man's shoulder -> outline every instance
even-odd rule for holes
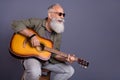
[[[41,21],[46,20],[42,18],[29,18],[30,20],[34,20]]]
[[[33,24],[37,26],[44,23],[45,21],[45,19],[41,18],[29,18],[29,22],[32,24]]]

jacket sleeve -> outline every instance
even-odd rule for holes
[[[13,21],[12,24],[12,29],[16,32],[18,32],[26,28],[34,28],[38,26],[38,25],[42,23],[41,19],[33,18],[29,18],[31,19],[21,20],[17,20],[19,21],[15,20]]]

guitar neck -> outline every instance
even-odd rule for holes
[[[60,55],[64,57],[68,57],[68,54],[65,53],[54,49],[52,48],[44,47],[44,50],[54,53]],[[76,58],[75,56],[76,62],[78,60],[77,56]]]
[[[68,57],[68,54],[66,54],[63,52],[56,50],[52,48],[46,47],[44,47],[44,50],[54,53],[60,55],[64,57]],[[75,62],[76,60],[80,65],[81,63],[82,67],[87,68],[89,64],[90,63],[80,58],[74,57],[75,58]]]

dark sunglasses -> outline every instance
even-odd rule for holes
[[[60,16],[61,16],[65,17],[65,13],[57,12],[52,12],[58,14]]]
[[[58,12],[57,14],[60,16],[61,16],[65,17],[65,13]]]

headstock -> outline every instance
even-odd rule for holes
[[[87,68],[89,66],[89,62],[82,59],[78,58],[78,63],[82,65],[81,66],[84,68]]]

